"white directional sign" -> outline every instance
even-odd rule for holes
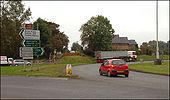
[[[33,59],[33,48],[31,47],[20,47],[20,57],[23,57],[23,59]]]
[[[40,31],[38,30],[34,30],[24,29],[26,30],[21,30],[21,32],[19,34],[22,39],[25,39],[30,40],[28,39],[35,40],[40,40]]]

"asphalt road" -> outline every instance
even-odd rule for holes
[[[78,74],[81,78],[82,79],[77,79],[55,78],[43,78],[45,77],[40,78],[32,77],[23,77],[15,76],[11,77],[5,76],[1,77],[1,98],[12,98],[19,99],[17,98],[26,99],[34,99],[38,98],[39,99],[43,98],[48,99],[93,99],[91,98],[100,99],[169,99],[169,76],[165,76],[149,74],[130,71],[130,74],[128,78],[123,77],[125,76],[114,77],[100,76],[98,72],[98,69],[100,64],[93,64],[89,65],[86,65],[76,66],[72,69],[74,74]]]

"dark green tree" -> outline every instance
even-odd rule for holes
[[[52,22],[48,22],[49,27],[52,31],[52,35],[51,33],[49,41],[50,41],[50,47],[51,45],[52,49],[56,49],[58,51],[63,51],[63,49],[67,47],[69,42],[68,36],[63,33],[65,32],[60,32],[59,29],[59,24],[54,23]]]
[[[153,41],[149,41],[147,44],[147,42],[143,42],[141,46],[140,45],[141,53],[144,54],[150,55],[154,54],[155,56],[156,52],[156,44],[157,44],[155,40],[151,40]],[[167,43],[163,41],[158,41],[159,50],[159,54],[162,55],[167,55],[169,51],[168,45],[168,41]]]
[[[25,21],[30,19],[31,13],[30,8],[26,9],[24,7],[21,0],[13,1],[9,1],[10,0],[6,1],[1,1],[1,30],[0,28],[1,34],[1,48],[0,55],[7,55],[9,57],[13,57],[15,58],[19,56],[19,47],[21,47],[21,38],[19,37],[19,33],[21,29],[21,26]]]
[[[53,23],[54,22],[49,22],[40,18],[38,18],[37,21],[34,22],[34,29],[37,29],[37,24],[38,26],[38,30],[40,30],[40,37],[41,43],[41,47],[43,47],[45,52],[44,51],[44,56],[45,58],[49,58],[51,54],[52,56],[55,50],[58,52],[63,52],[68,50],[68,46],[69,40],[67,36],[67,35],[64,34],[64,32],[60,32],[59,28],[59,24]]]
[[[93,51],[104,50],[112,50],[112,43],[113,33],[115,32],[111,25],[109,20],[105,17],[101,15],[99,15],[95,17],[91,17],[91,19],[86,22],[86,23],[81,26],[80,30],[82,33],[80,39],[81,37],[82,44],[83,46],[87,45],[88,48]]]
[[[162,41],[158,41],[159,51],[161,55],[166,54],[168,54],[168,47],[166,42]],[[148,45],[150,45],[153,52],[154,53],[156,53],[156,41],[154,40],[151,41],[150,42],[149,40]]]
[[[39,18],[33,23],[33,27],[36,31],[37,27],[39,31],[40,29],[40,33],[41,47],[45,48],[44,49],[44,54],[42,55],[46,58],[48,58],[50,54],[51,51],[52,53],[50,46],[49,40],[50,36],[52,33],[52,31],[49,27],[48,22],[40,18]]]
[[[140,47],[141,53],[147,55],[152,55],[153,51],[151,47],[147,42],[143,42],[141,46]]]
[[[82,51],[82,46],[80,45],[76,42],[75,41],[72,45],[71,50],[76,52],[80,51],[78,52]]]

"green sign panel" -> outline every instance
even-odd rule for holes
[[[39,56],[43,55],[44,51],[43,48],[39,47],[33,47],[33,55],[35,56]]]
[[[23,46],[28,47],[40,47],[40,40],[23,40]]]

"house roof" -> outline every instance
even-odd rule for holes
[[[112,39],[112,43],[129,43],[128,40],[128,38],[126,37],[122,37],[116,36]]]
[[[135,40],[129,40],[129,44],[137,44]]]
[[[124,43],[131,44],[137,44],[135,40],[128,40],[128,38],[126,37],[119,37],[119,35],[114,35],[116,36],[112,39],[112,43],[116,43],[120,44]]]

